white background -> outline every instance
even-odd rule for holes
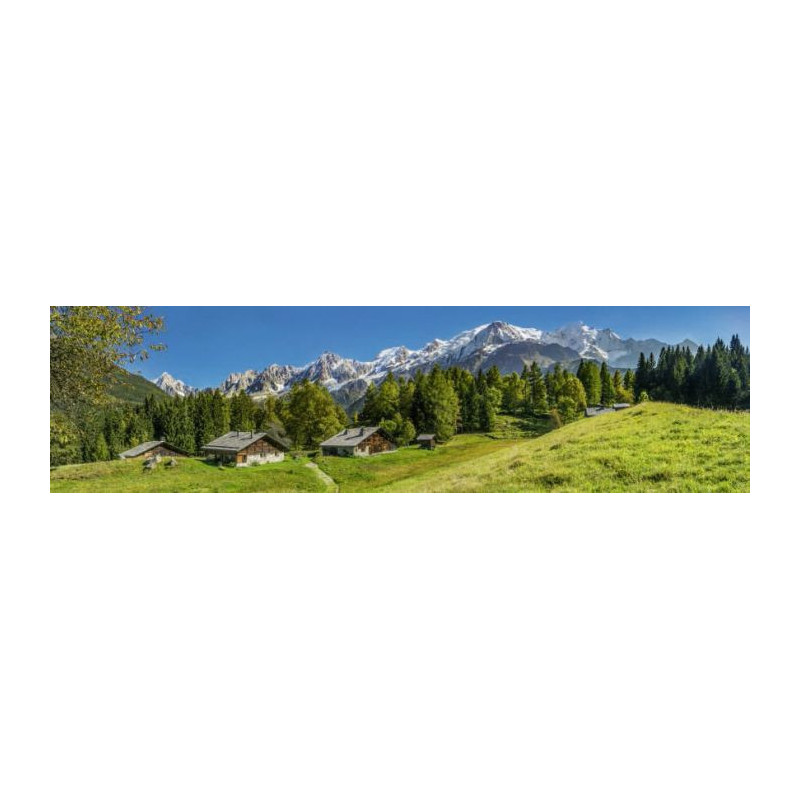
[[[797,22],[790,3],[176,3],[7,3],[0,19],[4,304],[4,529],[0,554],[0,794],[5,798],[598,798],[794,798],[798,797],[798,564],[791,410],[797,390],[785,356],[792,352],[798,219]],[[46,488],[46,303],[245,304],[744,304],[753,306],[754,446],[753,496],[563,496],[50,496]]]

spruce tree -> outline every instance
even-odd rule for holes
[[[533,362],[530,367],[528,378],[529,390],[529,405],[530,413],[535,416],[540,415],[546,415],[549,411],[549,406],[546,385],[540,369],[537,363]]]
[[[588,405],[595,406],[601,402],[602,389],[600,372],[595,362],[581,360],[577,372],[577,376],[584,387]]]
[[[600,403],[604,406],[608,407],[614,404],[616,395],[612,379],[606,362],[603,362],[600,369],[601,391]]]

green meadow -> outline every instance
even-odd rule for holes
[[[627,410],[579,421],[533,440],[517,442],[472,461],[446,464],[441,468],[409,475],[392,483],[386,490],[406,492],[750,492],[750,413],[713,411],[660,403],[648,403]]]
[[[429,452],[412,447],[369,458],[316,457],[316,465],[335,482],[335,487],[325,483],[306,458],[288,459],[283,463],[238,469],[231,467],[220,468],[197,459],[179,459],[177,467],[170,469],[162,462],[154,472],[144,471],[140,462],[106,462],[52,468],[51,491],[58,492],[636,492],[750,492],[750,413],[713,411],[663,403],[647,403],[619,412],[582,420],[552,431],[547,422],[531,423],[504,417],[494,434],[463,434]]]
[[[178,466],[169,468],[164,460],[152,471],[145,470],[141,461],[114,461],[64,466],[51,468],[50,478],[51,492],[84,492],[167,493],[246,492],[250,493],[273,492],[316,492],[324,490],[323,482],[306,466],[307,460],[302,459],[238,469],[232,466],[221,467],[195,458],[177,458]]]

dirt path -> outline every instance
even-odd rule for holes
[[[314,462],[310,462],[304,465],[313,470],[320,479],[326,484],[328,492],[338,492],[339,488],[333,478],[326,473]]]

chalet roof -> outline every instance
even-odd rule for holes
[[[155,441],[150,441],[142,443],[119,454],[119,458],[132,458],[143,454],[153,449],[158,446],[162,446],[174,450],[175,452],[185,454],[185,451],[171,444],[164,440],[159,440]]]
[[[429,441],[435,440],[435,435],[431,434],[422,434],[417,437],[416,441],[418,442]]]
[[[586,408],[585,412],[585,416],[590,417],[612,412],[615,409],[608,407],[598,406],[590,407],[592,406]]]
[[[327,440],[322,442],[320,446],[331,447],[355,447],[368,438],[376,432],[380,431],[386,436],[385,432],[378,426],[373,427],[360,427],[344,430]]]
[[[620,410],[625,409],[630,407],[630,403],[618,403],[613,406],[614,410]]]
[[[266,439],[277,448],[287,451],[291,448],[291,443],[275,427],[265,431],[232,431],[206,444],[202,449],[236,453],[261,440]]]

